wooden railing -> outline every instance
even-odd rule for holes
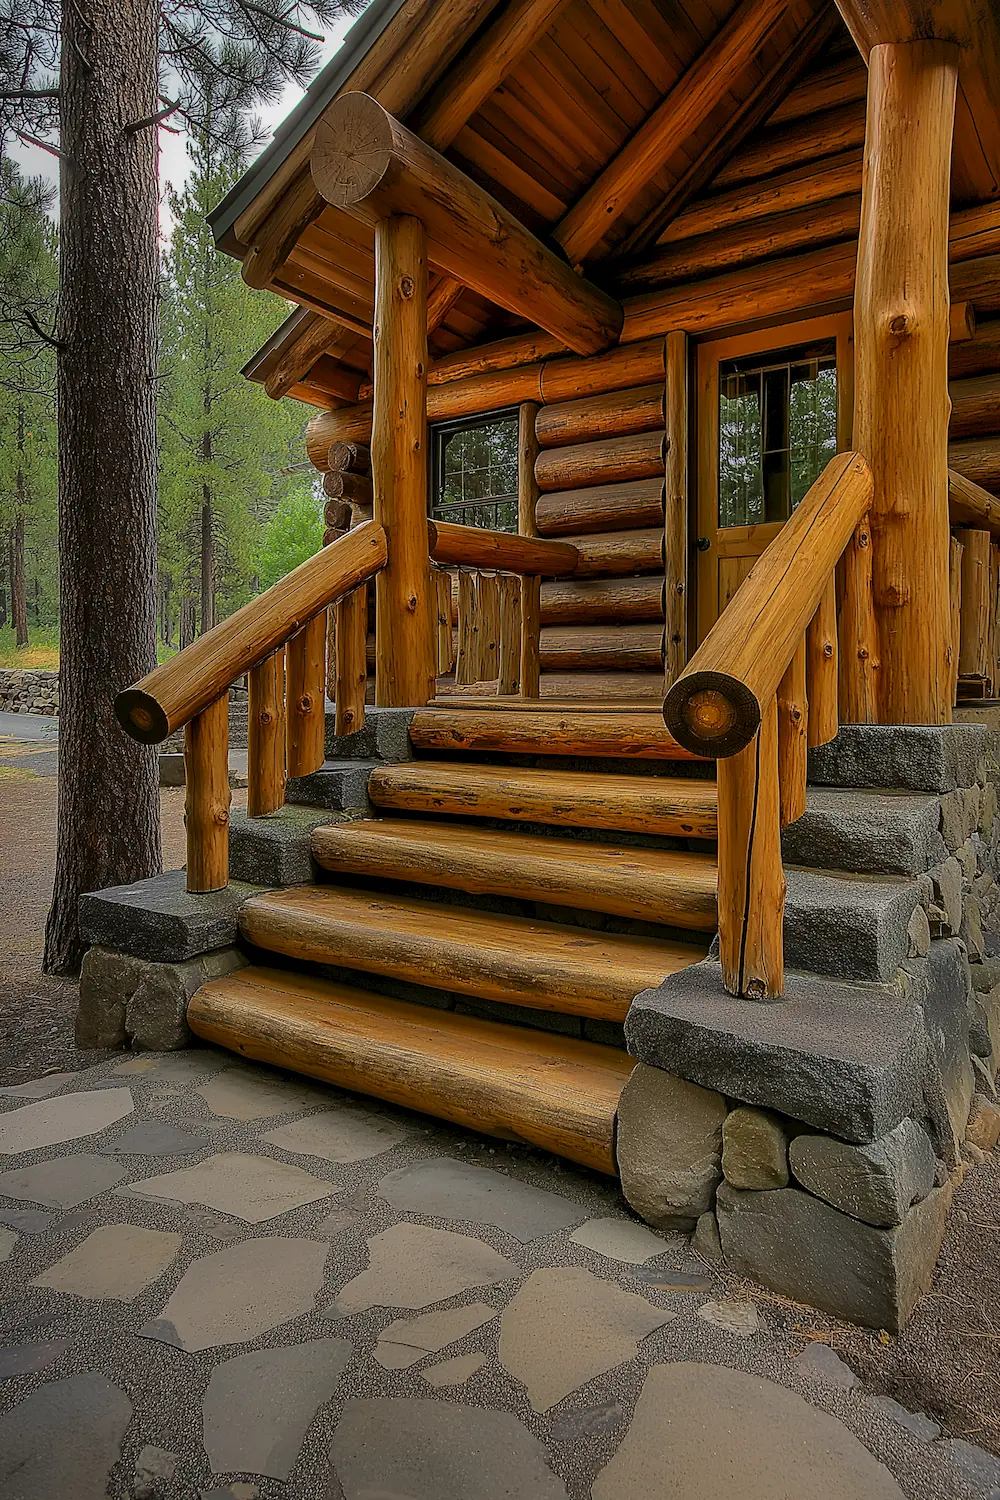
[[[229,776],[228,771],[228,689],[235,680],[249,673],[248,813],[257,817],[283,806],[286,778],[310,774],[323,763],[325,734],[326,610],[336,602],[364,615],[364,586],[387,562],[386,534],[381,526],[370,521],[345,534],[115,699],[115,710],[122,727],[141,743],[158,743],[180,728],[185,728],[187,889],[198,893],[220,889],[228,883]],[[337,702],[350,696],[357,683],[341,683],[338,675]],[[341,652],[338,632],[338,674]]]
[[[724,983],[729,993],[753,1000],[777,999],[784,990],[783,921],[785,884],[781,858],[781,829],[804,811],[808,747],[834,738],[839,723],[838,648],[857,657],[867,651],[864,621],[871,616],[871,572],[855,566],[851,580],[852,615],[841,614],[839,647],[834,573],[838,563],[859,533],[872,501],[873,476],[862,454],[845,452],[832,460],[754,567],[666,697],[663,718],[675,738],[691,752],[718,759],[718,900],[720,953]]]

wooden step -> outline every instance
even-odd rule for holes
[[[412,811],[632,831],[647,834],[710,839],[717,838],[717,793],[715,783],[708,780],[553,770],[419,760],[376,768],[368,782],[368,797],[377,806]]]
[[[269,892],[249,899],[240,910],[241,935],[262,948],[303,961],[337,964],[488,1000],[621,1022],[636,994],[704,958],[707,944],[594,932],[583,928],[423,901],[322,886],[304,886]]]
[[[616,847],[578,840],[481,829],[468,825],[404,820],[362,821],[317,827],[312,834],[313,854],[322,867],[340,874],[359,874],[453,888],[471,893],[504,895],[608,913],[662,924],[704,931],[716,930],[716,861],[707,856],[683,852]]]
[[[414,714],[409,731],[412,744],[420,749],[442,751],[471,751],[674,760],[699,759],[677,743],[665,727],[659,707],[652,711],[613,712],[575,711],[505,707],[478,709],[450,705],[419,710]]]
[[[188,1003],[188,1022],[196,1035],[233,1051],[505,1139],[528,1142],[614,1176],[614,1125],[619,1096],[634,1063],[625,1053],[615,1048],[409,1004],[314,977],[251,966],[204,985]]]

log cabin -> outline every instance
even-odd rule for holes
[[[1000,694],[1000,20],[983,0],[374,0],[270,145],[211,216],[218,248],[294,309],[243,372],[272,400],[290,395],[314,407],[304,447],[322,480],[327,531],[321,553],[116,699],[122,728],[146,744],[186,727],[187,891],[170,886],[173,917],[189,932],[206,910],[227,913],[201,947],[231,953],[190,996],[183,1033],[616,1175],[632,1208],[657,1227],[692,1229],[703,1252],[787,1295],[876,1327],[899,1328],[930,1279],[952,1194],[975,1151],[996,1145],[1000,1002],[988,956],[1000,950],[994,694]],[[245,672],[250,696],[248,816],[230,819],[225,692]],[[160,899],[136,888],[84,897],[83,925],[108,948],[108,914]],[[896,1162],[892,1204],[873,1189],[878,1160]],[[699,1135],[708,1099],[726,1116]]]

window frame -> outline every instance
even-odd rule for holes
[[[444,478],[444,450],[449,439],[461,432],[474,430],[503,419],[519,421],[519,405],[512,405],[465,417],[428,423],[430,458],[428,496],[428,516],[432,519],[447,520],[446,516],[435,516]],[[515,473],[515,489],[507,494],[478,501],[465,501],[469,506],[494,504],[513,501],[516,518],[518,498]],[[518,530],[515,524],[513,535]],[[516,441],[515,437],[515,462],[516,458]]]

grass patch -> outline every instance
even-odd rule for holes
[[[57,670],[59,666],[59,640],[58,629],[54,627],[29,627],[29,644],[23,648],[16,645],[13,627],[7,626],[0,630],[0,668],[8,668],[28,670]]]

